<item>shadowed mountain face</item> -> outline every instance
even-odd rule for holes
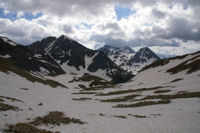
[[[7,38],[3,37],[0,37],[0,54],[1,56],[6,58],[11,61],[19,67],[20,67],[28,71],[37,72],[43,72],[44,69],[48,75],[57,75],[66,73],[61,69],[61,68],[49,55],[41,56],[36,56],[26,47],[15,43]]]
[[[86,48],[77,42],[66,36],[63,35],[58,38],[59,39],[52,37],[48,37],[44,39],[41,41],[36,42],[28,46],[28,48],[36,54],[48,54],[61,65],[67,62],[68,65],[71,66],[75,67],[78,70],[80,70],[79,66],[85,68],[85,59],[84,61],[85,56],[92,57],[97,52]]]
[[[85,73],[92,73],[95,75],[105,78],[109,78],[114,82],[123,82],[131,78],[133,75],[127,72],[120,68],[111,60],[107,57],[104,53],[89,49],[85,47],[73,39],[63,35],[58,38],[52,37],[47,37],[40,41],[38,41],[26,47],[34,53],[34,55],[44,56],[48,55],[60,65],[63,70],[67,73],[74,73],[78,74]]]
[[[150,60],[153,59],[154,61],[159,60],[161,59],[152,51],[147,47],[144,48],[142,48],[137,52],[136,53],[134,56],[135,57],[133,57],[129,60],[128,64],[131,64],[129,65],[136,63],[146,63]]]
[[[111,60],[124,69],[130,71],[135,74],[145,66],[150,64],[157,60],[160,60],[160,58],[152,51],[148,48],[147,47],[143,48],[136,52],[129,47],[128,46],[122,47],[114,47],[107,45],[106,45],[98,50],[106,54]]]

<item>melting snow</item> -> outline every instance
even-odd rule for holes
[[[17,44],[10,40],[4,37],[0,37],[4,40],[3,41],[8,43],[13,46],[17,46]]]

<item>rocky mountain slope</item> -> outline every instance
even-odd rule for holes
[[[166,132],[196,133],[200,131],[199,122],[200,124],[200,108],[199,104],[200,92],[199,84],[200,78],[200,52],[195,53],[168,59],[157,61],[141,70],[132,80],[126,83],[115,85],[104,85],[109,83],[97,77],[93,76],[93,82],[87,79],[92,77],[85,75],[83,79],[73,74],[67,74],[59,75],[54,77],[50,76],[42,77],[34,77],[27,75],[27,71],[20,68],[7,59],[8,55],[4,55],[0,59],[0,132],[27,132],[32,133],[36,132],[63,133],[69,132],[71,133],[84,132],[95,133],[110,132],[121,133],[123,132],[130,133],[134,132],[139,133],[155,133]],[[101,87],[94,85],[98,82],[103,84]]]
[[[124,82],[128,80],[133,77],[133,75],[125,71],[119,67],[104,54],[100,52],[93,50],[87,48],[82,45],[74,40],[66,36],[63,35],[58,38],[52,37],[48,37],[27,46],[23,46],[15,43],[7,38],[3,37],[0,37],[0,55],[5,58],[11,61],[19,67],[28,71],[34,73],[38,75],[45,75],[43,76],[49,75],[54,76],[62,74],[67,74],[71,73],[82,76],[87,73],[89,73],[92,75],[98,76],[106,80],[116,83]]]
[[[89,73],[93,75],[98,76],[107,80],[111,80],[113,82],[117,83],[126,81],[133,77],[133,75],[129,73],[128,73],[119,67],[104,54],[100,52],[93,50],[87,48],[82,45],[76,41],[69,37],[64,35],[62,35],[58,38],[52,37],[43,38],[45,39],[38,41],[28,46],[27,47],[36,55],[42,55],[40,56],[48,55],[60,65],[61,67],[67,74],[72,73],[82,75],[84,75],[84,73]]]
[[[28,71],[34,72],[43,73],[47,75],[56,75],[63,74],[65,73],[59,65],[59,64],[52,59],[49,55],[41,56],[37,56],[32,53],[28,48],[22,45],[18,44],[17,44],[14,42],[5,37],[0,37],[0,56],[6,58],[6,59],[11,61],[19,67]]]
[[[99,49],[98,50],[106,54],[111,60],[124,69],[130,71],[134,74],[135,74],[145,66],[150,64],[157,60],[160,60],[160,58],[152,51],[148,48],[146,47],[142,48],[138,51],[136,52],[129,47],[128,46],[122,47],[115,47],[107,45],[106,45]]]

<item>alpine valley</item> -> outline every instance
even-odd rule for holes
[[[0,37],[0,132],[5,133],[75,133],[79,132],[84,133],[150,133],[196,133],[200,131],[199,122],[200,124],[200,89],[199,85],[200,77],[200,51],[198,52],[165,59],[161,59],[152,51],[146,47],[140,49],[136,52],[128,46],[120,47],[114,47],[109,45],[105,45],[97,50],[88,49],[75,40],[62,34],[60,37],[47,37],[41,40],[25,46],[18,44],[11,40],[5,37]]]

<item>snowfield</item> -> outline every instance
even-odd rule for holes
[[[82,84],[88,87],[90,82],[76,81],[78,82],[68,82],[81,75],[67,74],[54,77],[44,77],[46,78],[55,80],[68,87],[67,88],[59,87],[54,88],[37,82],[31,82],[24,78],[11,72],[8,74],[0,72],[0,99],[3,99],[3,103],[18,107],[20,110],[14,110],[0,111],[0,132],[2,132],[6,129],[8,124],[25,123],[33,121],[36,117],[45,115],[52,111],[58,111],[62,112],[69,117],[79,119],[86,123],[82,124],[70,123],[71,124],[50,125],[41,125],[36,127],[49,130],[53,132],[59,131],[63,133],[134,133],[195,133],[200,132],[200,102],[199,95],[186,95],[189,97],[180,97],[180,95],[169,99],[155,98],[149,99],[145,96],[170,95],[183,94],[193,92],[200,92],[199,84],[200,80],[200,70],[186,75],[187,70],[184,70],[175,74],[172,74],[165,72],[169,69],[200,54],[195,55],[189,55],[182,59],[171,60],[165,65],[145,70],[139,73],[129,82],[109,88],[104,88],[96,90],[85,91],[78,87]],[[149,101],[166,101],[166,99],[171,101],[168,103],[134,107],[124,107],[115,108],[116,105],[126,105]],[[125,97],[133,94],[138,96],[134,97]],[[109,99],[116,99],[119,101],[106,101]],[[15,98],[19,100],[11,100],[8,98]]]

